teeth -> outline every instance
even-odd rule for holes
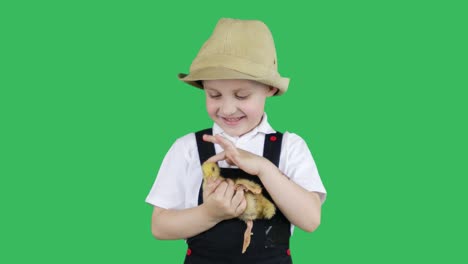
[[[234,122],[239,120],[242,118],[225,118],[225,120],[232,122]]]

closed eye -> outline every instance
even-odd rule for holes
[[[236,95],[236,98],[240,100],[244,100],[248,98],[248,96],[242,96]]]

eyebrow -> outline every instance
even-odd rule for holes
[[[218,91],[216,89],[208,87],[205,86],[204,88],[205,90]]]
[[[235,93],[243,91],[247,91],[251,90],[251,88],[244,87],[238,88],[232,91]],[[214,88],[208,87],[205,86],[204,89],[209,91],[220,92],[219,90]]]

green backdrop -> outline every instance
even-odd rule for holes
[[[0,189],[1,215],[0,219],[1,263],[181,263],[186,249],[184,241],[158,241],[152,237],[150,229],[151,207],[144,200],[152,185],[164,155],[176,138],[211,125],[201,92],[177,80],[176,73],[187,72],[192,60],[221,17],[264,20],[275,37],[281,74],[291,78],[290,90],[283,96],[269,99],[266,109],[271,123],[277,130],[294,132],[302,136],[309,145],[329,195],[323,207],[322,224],[316,232],[306,233],[297,229],[292,239],[292,253],[295,263],[465,263],[467,236],[466,196],[467,98],[467,5],[463,1],[210,1],[1,1],[0,6]]]

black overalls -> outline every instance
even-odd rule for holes
[[[271,220],[262,219],[254,221],[252,231],[251,242],[246,252],[242,254],[243,237],[246,229],[245,222],[236,218],[220,222],[212,228],[198,235],[187,239],[188,246],[187,255],[184,263],[189,264],[211,264],[238,263],[247,264],[251,263],[260,264],[273,264],[292,263],[289,249],[290,227],[290,223],[277,207],[276,213]],[[263,155],[278,167],[281,150],[282,134],[278,132],[273,134],[266,134]],[[201,164],[215,154],[214,144],[210,142],[205,142],[202,138],[203,134],[212,134],[212,128],[195,133],[200,160]],[[273,202],[271,197],[265,189],[258,177],[250,175],[239,169],[225,168],[221,168],[221,175],[226,178],[245,178],[254,181],[263,187],[263,195],[268,199]],[[203,192],[201,185],[198,200],[199,205],[203,203]]]

